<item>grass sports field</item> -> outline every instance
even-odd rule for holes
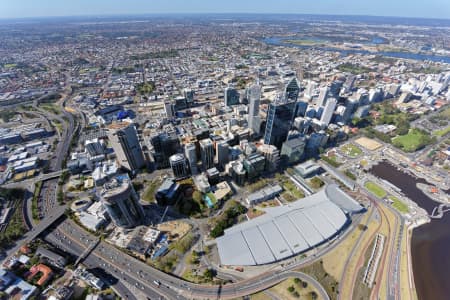
[[[367,190],[379,198],[383,198],[387,196],[387,192],[375,183],[369,181],[364,184],[364,185]]]
[[[346,144],[341,147],[341,151],[346,155],[352,158],[356,158],[358,156],[362,154],[362,150],[358,147],[352,144]]]
[[[387,198],[389,198],[389,200],[393,201],[392,206],[393,207],[401,213],[408,213],[409,211],[408,206],[396,197],[391,195]]]

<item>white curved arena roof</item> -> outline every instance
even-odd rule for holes
[[[335,185],[329,185],[317,193],[288,205],[265,209],[265,214],[254,219],[225,230],[225,235],[216,239],[221,263],[225,265],[257,265],[271,263],[305,251],[314,247],[335,236],[349,221],[347,214],[363,211],[364,208]]]

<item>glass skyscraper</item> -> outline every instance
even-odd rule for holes
[[[293,79],[289,81],[285,88],[285,96],[287,100],[293,101],[297,101],[300,91],[300,85],[297,79],[297,78],[294,77]]]
[[[255,134],[259,135],[260,131],[259,127],[260,127],[259,109],[261,96],[261,87],[257,84],[250,86],[249,93],[249,102],[248,123],[248,128],[252,129]]]
[[[287,98],[282,97],[278,98],[270,104],[267,115],[266,127],[265,132],[264,139],[264,143],[267,144],[276,146],[279,149],[281,149],[282,145],[286,140],[294,117],[296,102],[295,100],[291,100]]]

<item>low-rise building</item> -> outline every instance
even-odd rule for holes
[[[318,173],[320,169],[320,166],[316,164],[313,160],[309,160],[305,162],[295,166],[294,169],[301,177],[306,178],[314,175]]]
[[[7,299],[12,299],[27,300],[29,299],[38,293],[38,288],[28,283],[22,279],[13,274],[13,273],[3,269],[0,269],[0,289],[7,297]]]
[[[42,247],[38,247],[36,251],[36,255],[45,258],[51,264],[57,267],[62,268],[66,265],[67,261],[64,257],[52,251]]]
[[[278,185],[274,185],[276,186],[269,186],[265,188],[251,194],[247,196],[246,201],[248,205],[254,205],[264,201],[266,201],[273,198],[279,194],[283,191],[282,187]]]
[[[159,205],[168,205],[173,204],[177,201],[181,194],[181,192],[180,185],[172,178],[166,178],[156,192],[155,197]]]

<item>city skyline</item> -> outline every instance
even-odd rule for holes
[[[41,0],[35,1],[27,0],[18,2],[9,0],[0,2],[0,19],[31,18],[65,16],[91,16],[114,15],[161,14],[188,14],[231,13],[278,14],[307,14],[330,15],[359,15],[425,18],[450,19],[450,3],[442,0],[436,0],[428,1],[426,7],[419,0],[409,1],[403,0],[394,2],[385,0],[369,3],[353,0],[338,1],[334,0],[320,3],[313,3],[302,1],[281,0],[276,2],[266,0],[262,1],[250,0],[245,2],[234,0],[223,3],[219,3],[203,0],[186,1],[174,0],[165,2],[149,3],[138,0],[133,0],[126,3],[115,0],[111,1],[99,0],[94,3],[83,0],[75,2],[64,2],[52,0]]]
[[[449,216],[450,166],[450,19],[368,16],[355,13],[415,13],[446,14],[446,6],[399,2],[358,3],[330,0],[308,5],[303,1],[205,1],[129,1],[126,7],[115,0],[78,1],[61,4],[51,0],[24,0],[19,4],[0,0],[0,15],[53,14],[66,13],[74,16],[0,20],[0,300],[20,296],[24,299],[68,299],[81,292],[89,298],[140,299],[252,299],[266,293],[281,299],[447,299],[450,291],[448,250],[450,246]],[[239,274],[230,285],[227,278]]]

